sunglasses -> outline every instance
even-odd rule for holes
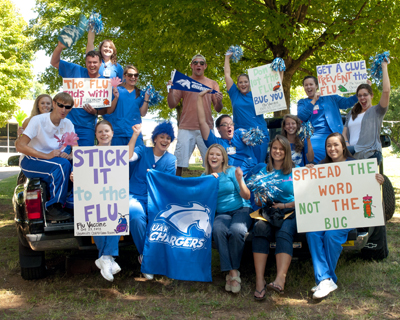
[[[136,78],[140,77],[139,76],[139,73],[126,73],[125,75],[129,78],[135,77]]]
[[[224,123],[219,125],[219,127],[233,127],[234,125],[234,123],[232,122],[230,123]]]
[[[57,106],[61,108],[64,108],[68,110],[72,108],[74,106],[70,105],[65,105],[58,102],[56,102]]]
[[[205,62],[203,61],[192,61],[192,64],[197,65],[199,64],[203,66],[204,64],[205,66]]]

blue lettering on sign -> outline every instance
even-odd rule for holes
[[[268,101],[268,97],[267,95],[263,95],[265,96],[254,97],[254,104],[265,103],[269,102]]]

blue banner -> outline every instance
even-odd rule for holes
[[[201,92],[205,90],[211,89],[211,88],[185,75],[176,70],[175,69],[172,73],[172,79],[173,85],[171,89],[184,91],[195,92]],[[212,90],[209,94],[213,94],[217,92],[216,90]]]
[[[149,170],[147,175],[148,187],[148,223],[141,270],[144,273],[164,275],[170,278],[180,280],[211,282],[211,254],[212,228],[217,202],[217,197],[219,185],[219,180],[210,175],[196,178],[183,178],[166,174],[155,170]]]

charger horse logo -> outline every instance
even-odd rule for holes
[[[120,217],[118,221],[118,224],[114,232],[119,233],[123,232],[127,230],[127,219],[125,217],[129,215],[129,214],[122,215],[121,213],[117,213],[121,216]]]
[[[189,235],[189,230],[193,224],[197,229],[203,231],[206,238],[210,237],[212,228],[209,220],[210,209],[201,205],[201,204],[194,202],[190,202],[187,206],[181,205],[177,205],[173,204],[167,206],[168,210],[161,212],[155,220],[161,220],[158,218],[164,218],[168,223],[173,225],[177,229],[184,234]]]
[[[183,87],[188,87],[186,88],[190,89],[190,85],[191,85],[189,80],[185,79],[180,79],[182,80],[178,80],[177,83],[179,84]]]

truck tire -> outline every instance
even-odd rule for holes
[[[21,275],[24,280],[32,280],[44,278],[46,276],[45,261],[45,256],[43,251],[34,251],[29,247],[25,247],[19,240],[19,254],[21,271]]]
[[[361,251],[362,258],[368,260],[374,259],[375,260],[382,260],[386,258],[389,254],[388,244],[387,243],[387,239],[386,226],[379,226],[374,228],[372,235],[370,236],[366,245]]]
[[[395,196],[394,189],[391,182],[387,176],[383,175],[384,177],[384,182],[382,186],[383,201],[384,205],[384,210],[386,221],[389,221],[392,217],[395,211]]]

